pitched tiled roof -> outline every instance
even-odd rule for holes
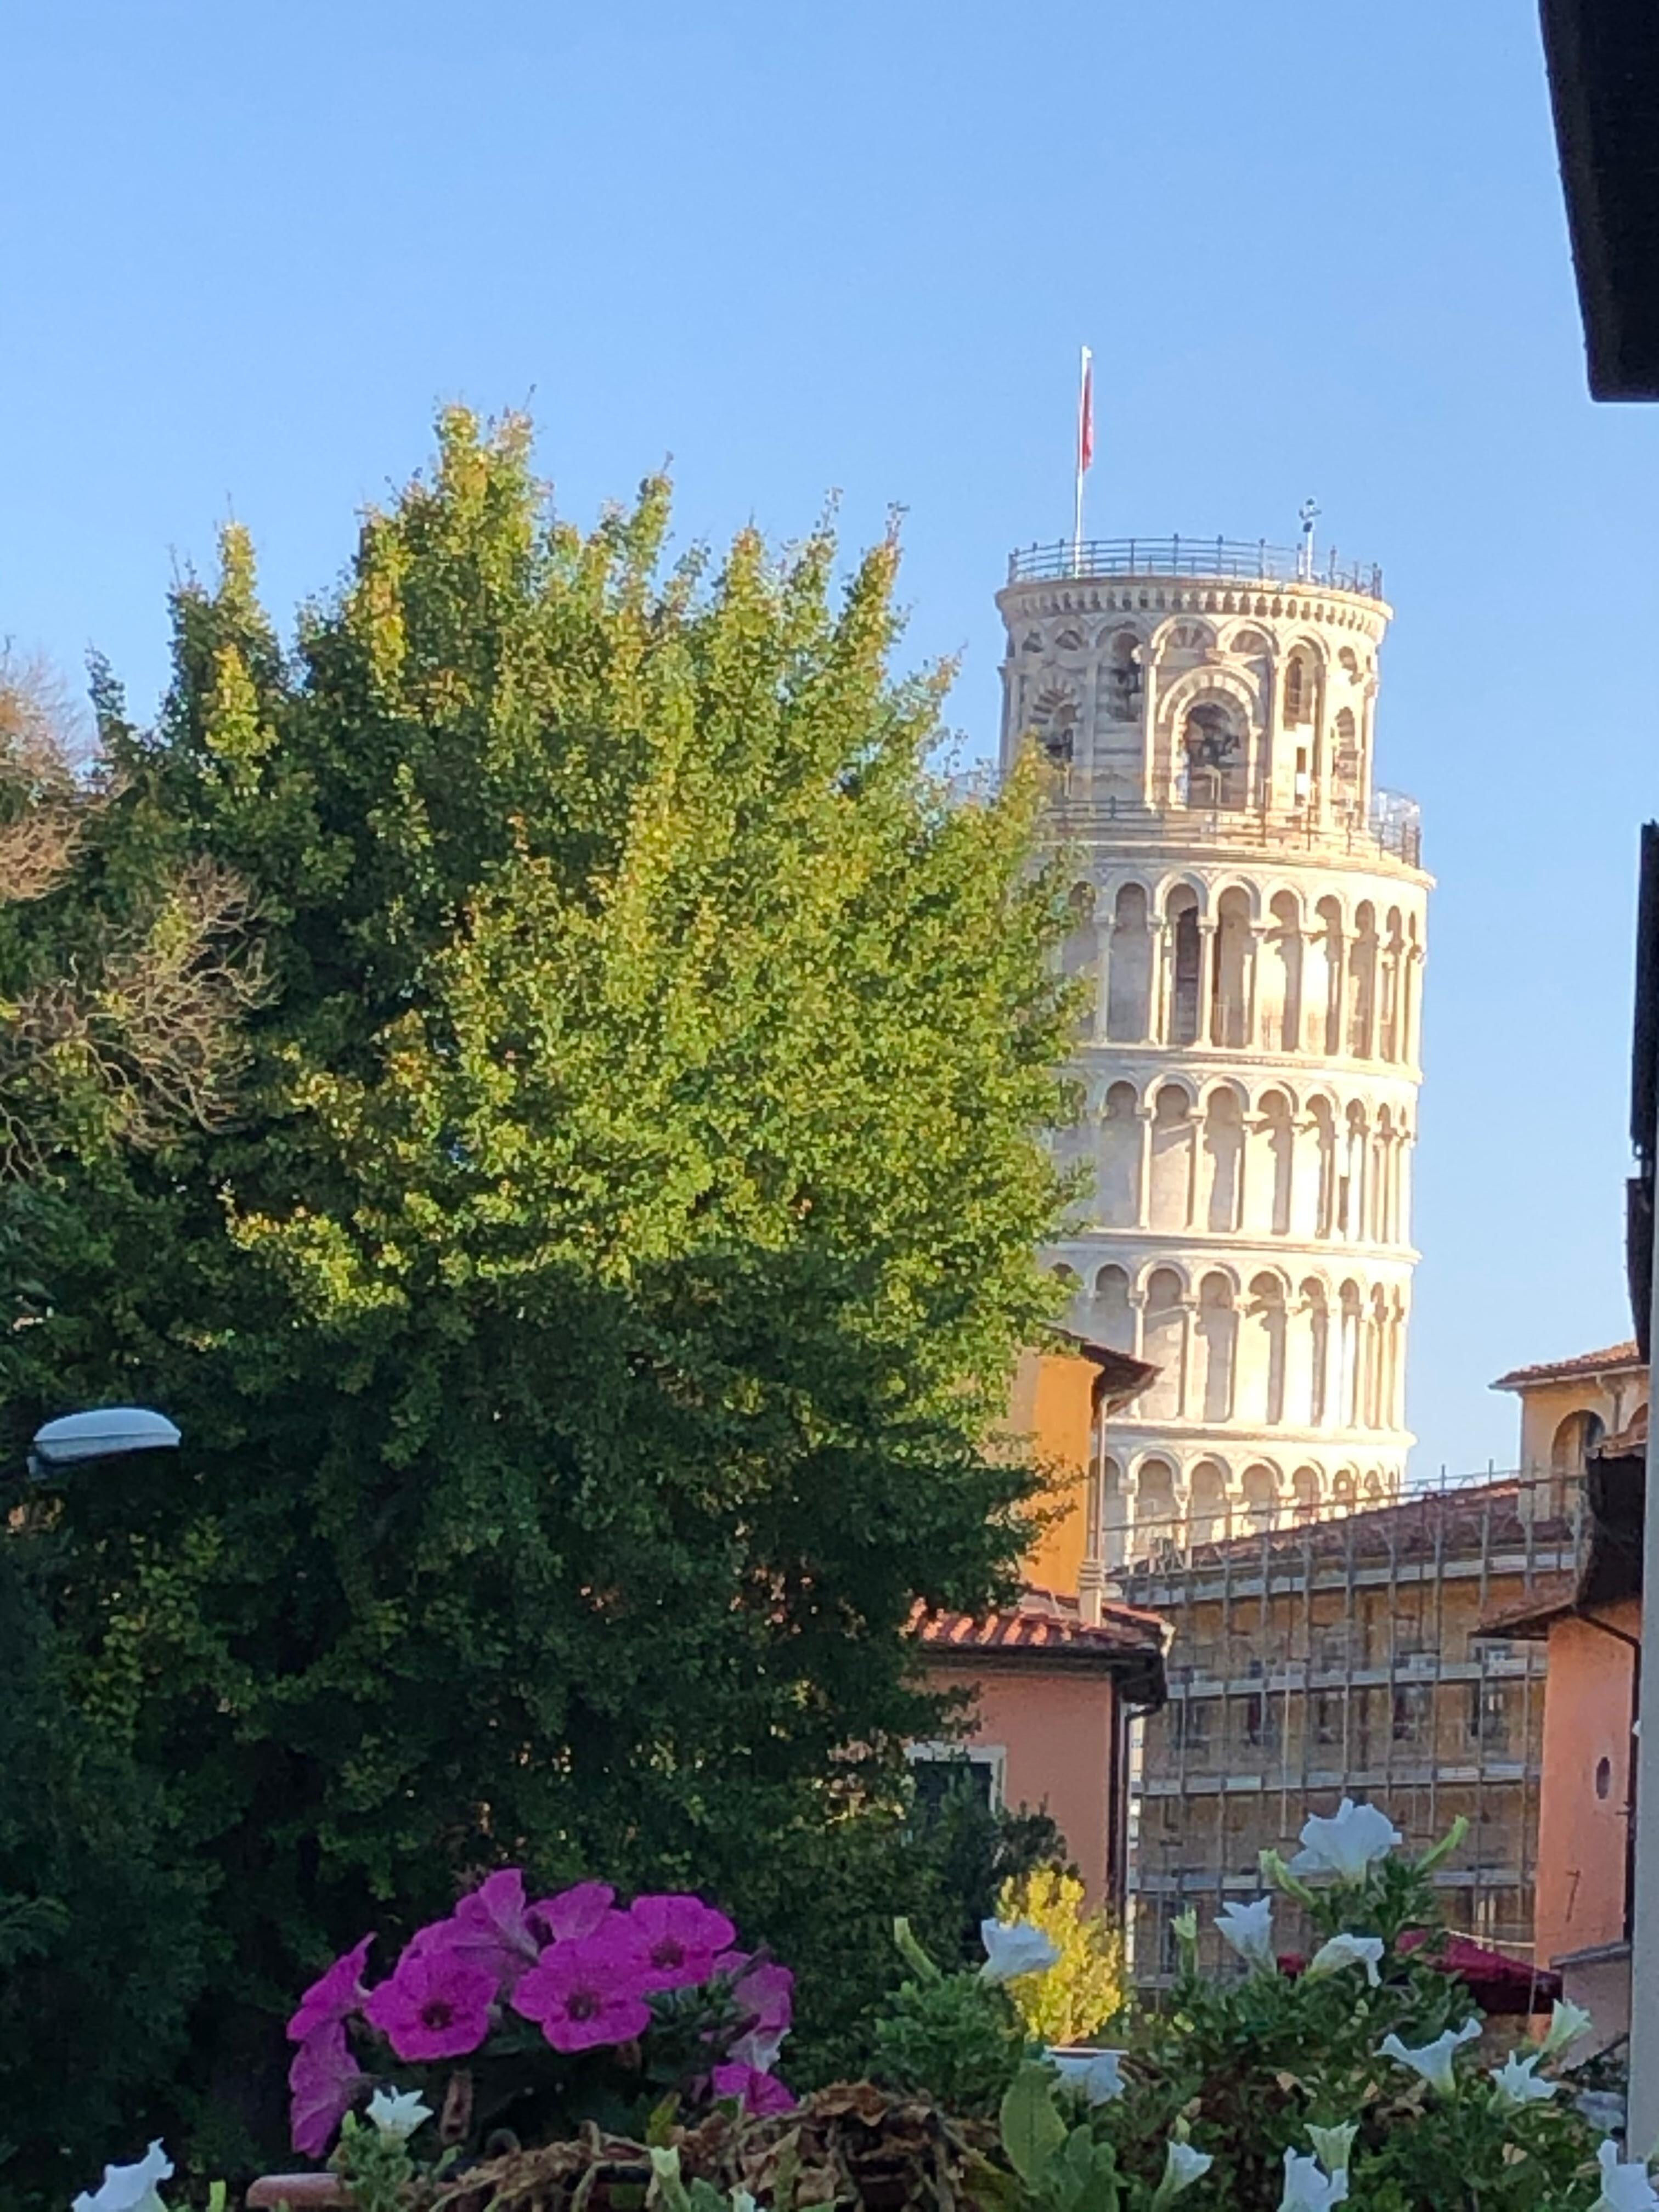
[[[1604,1372],[1639,1367],[1643,1364],[1638,1346],[1633,1339],[1619,1344],[1553,1363],[1542,1363],[1517,1368],[1500,1376],[1490,1387],[1496,1389],[1522,1389],[1553,1381],[1566,1381]]]
[[[1029,1585],[1016,1606],[977,1617],[957,1612],[918,1613],[915,1626],[921,1641],[939,1659],[988,1660],[1040,1667],[1046,1663],[1123,1675],[1124,1693],[1135,1700],[1162,1704],[1164,1692],[1163,1660],[1171,1632],[1160,1614],[1113,1601],[1103,1601],[1098,1624],[1082,1620],[1077,1599]]]
[[[1484,1549],[1559,1545],[1571,1540],[1571,1524],[1561,1516],[1528,1516],[1522,1512],[1518,1480],[1509,1478],[1405,1494],[1395,1500],[1336,1517],[1198,1543],[1173,1558],[1158,1551],[1131,1564],[1126,1572],[1137,1583],[1144,1584],[1234,1563],[1249,1566],[1263,1561],[1353,1563],[1430,1561],[1438,1558],[1478,1556]]]
[[[1540,1575],[1525,1595],[1489,1609],[1481,1615],[1475,1632],[1476,1635],[1521,1640],[1537,1639],[1546,1636],[1551,1623],[1572,1610],[1579,1596],[1579,1576],[1576,1573]]]
[[[1053,1334],[1096,1366],[1109,1413],[1122,1410],[1160,1373],[1159,1367],[1072,1330],[1056,1328]]]

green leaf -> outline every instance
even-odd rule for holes
[[[1029,2188],[1042,2189],[1048,2180],[1048,2168],[1066,2141],[1067,2130],[1055,2104],[1053,2072],[1045,2064],[1030,2063],[1021,2066],[1002,2100],[1000,2118],[1002,2145],[1012,2166]]]

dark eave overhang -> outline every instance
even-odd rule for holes
[[[1589,391],[1597,400],[1659,398],[1659,9],[1651,0],[1540,0],[1543,37],[1571,249],[1585,336]]]

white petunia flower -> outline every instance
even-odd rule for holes
[[[1357,2122],[1334,2126],[1322,2126],[1309,2124],[1307,2130],[1319,2160],[1331,2173],[1344,2172],[1348,2168],[1353,2145],[1359,2130]]]
[[[1397,2034],[1390,2033],[1379,2047],[1379,2055],[1390,2057],[1420,2075],[1440,2094],[1449,2095],[1455,2091],[1454,2056],[1459,2046],[1479,2037],[1481,2027],[1477,2020],[1470,2020],[1457,2030],[1448,2029],[1428,2045],[1413,2048],[1406,2047]]]
[[[1289,1865],[1297,1874],[1329,1873],[1346,1883],[1362,1881],[1371,1862],[1386,1856],[1404,1840],[1384,1813],[1372,1805],[1358,1805],[1345,1796],[1334,1817],[1311,1816],[1299,1832],[1303,1848]]]
[[[1213,2164],[1213,2155],[1197,2150],[1186,2142],[1172,2138],[1167,2145],[1165,2170],[1153,2197],[1154,2212],[1158,2212],[1188,2187],[1200,2179]]]
[[[1565,2000],[1557,2000],[1553,2008],[1551,2022],[1540,2046],[1540,2058],[1548,2058],[1559,2055],[1593,2026],[1592,2016],[1589,2011]]]
[[[1654,2191],[1646,2163],[1620,2161],[1617,2145],[1610,2140],[1603,2142],[1597,2153],[1602,2186],[1591,2212],[1653,2212],[1653,2208],[1659,2207],[1659,2194]]]
[[[1285,2153],[1285,2180],[1279,2212],[1324,2212],[1347,2201],[1349,2178],[1346,2169],[1327,2173],[1316,2157],[1298,2155],[1294,2150],[1287,2148]]]
[[[417,2092],[380,2089],[369,2099],[366,2116],[381,2135],[404,2142],[434,2115]]]
[[[94,2192],[82,2191],[73,2201],[73,2212],[161,2212],[161,2204],[157,2185],[173,2175],[174,2169],[159,2139],[151,2142],[143,2159],[128,2166],[106,2166],[101,2186]]]
[[[1247,1905],[1229,1900],[1213,1924],[1224,1939],[1253,1969],[1274,1973],[1278,1970],[1272,1925],[1273,1899],[1265,1895]]]
[[[1354,1964],[1364,1965],[1368,1983],[1372,1988],[1379,1984],[1378,1966],[1385,1948],[1382,1938],[1341,1933],[1326,1941],[1314,1954],[1305,1970],[1305,1978],[1311,1980]]]
[[[1542,2055],[1541,2050],[1535,2050],[1523,2057],[1519,2051],[1512,2052],[1501,2068],[1493,2069],[1492,2079],[1499,2102],[1520,2109],[1533,2102],[1546,2100],[1555,2094],[1559,2085],[1554,2081],[1537,2079],[1534,2070]]]
[[[1042,1930],[1028,1923],[1005,1924],[991,1917],[981,1922],[981,1935],[988,1955],[980,1972],[981,1980],[997,1985],[1020,1976],[1044,1972],[1057,1963],[1060,1954]]]
[[[1096,2106],[1110,2101],[1123,2094],[1126,2086],[1121,2077],[1121,2064],[1125,2053],[1118,2050],[1049,2049],[1046,2055],[1067,2086],[1081,2090],[1089,2104]]]

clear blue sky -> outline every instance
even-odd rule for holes
[[[1420,1466],[1509,1462],[1515,1413],[1486,1387],[1508,1364],[1576,1352],[1626,1334],[1620,1243],[1632,885],[1638,820],[1656,804],[1650,659],[1658,594],[1655,412],[1589,404],[1533,10],[1511,0],[1255,0],[1127,7],[1112,0],[860,0],[434,5],[428,0],[10,0],[0,24],[8,136],[0,176],[0,632],[73,666],[97,642],[148,710],[165,676],[164,593],[173,563],[209,558],[216,522],[233,511],[254,529],[274,611],[327,584],[349,553],[356,508],[424,460],[434,405],[532,406],[561,505],[584,518],[672,453],[685,532],[718,537],[752,514],[771,532],[798,533],[836,488],[854,538],[904,506],[914,653],[963,653],[955,714],[973,752],[994,742],[999,629],[992,600],[1010,545],[1067,528],[1075,347],[1097,348],[1098,423],[1091,527],[1288,538],[1303,496],[1319,496],[1326,543],[1382,563],[1398,618],[1383,665],[1381,779],[1421,798],[1434,871],[1411,1396]]]

